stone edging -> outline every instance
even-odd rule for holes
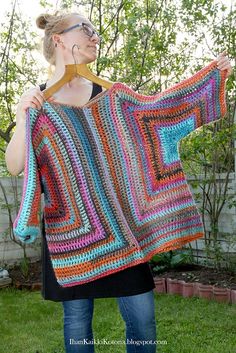
[[[162,293],[175,294],[180,295],[184,297],[192,297],[194,296],[211,300],[215,300],[219,302],[224,302],[230,304],[236,304],[236,289],[223,288],[212,285],[204,284],[197,282],[187,282],[180,280],[168,278],[154,277],[155,287],[155,291],[158,293]]]

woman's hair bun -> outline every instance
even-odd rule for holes
[[[36,20],[36,24],[38,28],[43,29],[45,29],[47,24],[50,20],[50,18],[54,16],[47,14],[42,14],[38,16]]]

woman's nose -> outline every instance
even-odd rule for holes
[[[93,42],[98,43],[100,43],[102,38],[98,33],[94,32],[91,38]]]

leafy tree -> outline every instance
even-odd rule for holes
[[[91,3],[86,0],[77,1],[65,0],[55,2],[50,0],[41,0],[40,4],[49,12],[59,9],[78,12],[82,11],[92,22],[103,37],[96,62],[91,67],[95,73],[113,81],[122,81],[138,92],[145,94],[150,94],[160,91],[189,76],[208,62],[225,47],[231,56],[235,58],[235,31],[233,25],[235,21],[235,4],[230,10],[218,0],[162,0],[158,1],[118,0],[111,2],[104,0],[95,0]],[[46,76],[46,72],[42,72],[42,67],[37,62],[38,36],[28,19],[23,19],[13,5],[12,12],[7,14],[5,23],[1,27],[0,38],[1,64],[0,87],[0,112],[1,116],[0,127],[0,161],[1,175],[9,175],[6,169],[4,155],[6,144],[10,141],[15,125],[15,115],[16,105],[21,95],[27,87],[41,83]],[[209,142],[224,141],[225,151],[229,151],[227,145],[232,146],[233,130],[229,140],[225,139],[229,128],[228,121],[232,122],[232,106],[229,119],[222,124],[221,129],[210,126],[191,135],[184,143],[185,148],[180,147],[185,167],[188,172],[194,167],[198,173],[205,164],[208,179],[212,180],[211,173],[230,167],[232,171],[232,165],[234,150],[230,150],[227,155],[220,151],[217,157],[215,151],[215,146]],[[228,82],[229,95],[232,100],[235,95],[235,77],[233,77]],[[15,208],[19,206],[16,190]],[[214,163],[214,157],[219,159],[217,167]],[[15,185],[15,178],[11,177]],[[199,153],[195,152],[199,147]]]
[[[15,12],[15,6],[13,6],[12,12],[6,14],[6,21],[1,25],[0,40],[1,62],[0,87],[0,114],[1,118],[0,123],[0,170],[2,177],[10,174],[6,171],[5,160],[5,148],[11,137],[15,126],[15,112],[17,103],[19,98],[26,88],[36,84],[37,78],[41,70],[34,55],[34,51],[38,48],[37,37],[36,33],[30,31],[29,23],[21,18],[19,14]],[[15,176],[10,178],[13,192],[13,203],[9,201],[9,196],[0,179],[0,191],[1,189],[0,205],[1,211],[6,210],[8,215],[9,225],[3,235],[7,236],[21,247],[24,254],[22,264],[27,265],[28,261],[25,245],[16,239],[12,231],[13,219],[12,212],[18,209],[19,205],[18,186]],[[24,273],[28,273],[25,269]]]
[[[228,112],[226,118],[215,123],[205,126],[188,137],[184,139],[181,150],[181,154],[185,169],[189,174],[195,176],[192,186],[200,190],[197,195],[200,202],[200,208],[205,230],[205,247],[210,264],[213,260],[215,267],[220,268],[225,260],[228,267],[235,267],[235,260],[230,258],[229,254],[222,251],[220,238],[225,237],[228,244],[233,245],[236,241],[235,235],[223,234],[219,229],[220,218],[224,207],[236,207],[236,198],[235,191],[230,188],[230,179],[231,173],[235,171],[235,149],[236,127],[235,123],[236,115],[235,87],[236,89],[235,71],[227,81],[227,102]],[[217,13],[213,13],[213,25],[210,32],[213,48],[215,53],[219,53],[223,46],[226,50],[231,58],[236,58],[235,28],[236,16],[236,5],[232,5],[227,14],[227,8],[223,5],[221,9],[225,15],[223,22],[217,22]]]

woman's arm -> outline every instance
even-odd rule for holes
[[[6,165],[9,173],[15,176],[22,172],[24,168],[25,158],[25,140],[26,126],[25,122],[26,114],[26,110],[30,107],[40,109],[43,103],[43,94],[39,88],[33,88],[28,91],[22,95],[17,108],[16,119],[16,128],[12,137],[6,149],[5,156]]]
[[[16,123],[16,128],[14,133],[6,149],[5,156],[6,165],[9,172],[11,174],[14,176],[18,175],[24,169],[25,153],[25,119],[19,119]]]

